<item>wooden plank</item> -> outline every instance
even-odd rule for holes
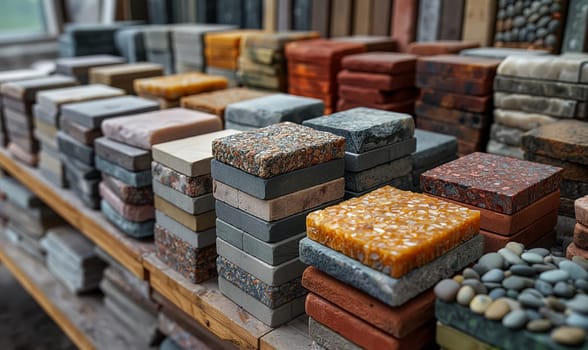
[[[172,302],[179,308],[188,314],[210,331],[222,339],[230,341],[241,348],[250,349],[259,349],[259,339],[273,329],[255,318],[224,296],[218,289],[218,284],[216,278],[201,284],[193,284],[159,260],[155,254],[151,254],[143,258],[145,268],[149,271],[151,287]]]
[[[89,295],[77,296],[71,293],[57,281],[42,263],[37,261],[22,251],[3,237],[0,237],[0,258],[8,269],[25,289],[80,349],[138,349],[144,347],[144,344],[137,344],[131,335],[125,332],[125,326],[112,316],[102,304],[100,296],[96,295]]]
[[[97,245],[104,250],[122,265],[138,277],[142,279],[147,279],[142,262],[142,256],[155,250],[154,244],[150,240],[142,241],[134,239],[122,233],[109,223],[100,212],[86,208],[72,192],[55,186],[44,178],[37,169],[25,165],[13,159],[6,150],[0,148],[0,166],[21,182],[44,201],[50,207],[61,216],[70,224],[81,232]]]
[[[310,349],[312,345],[312,340],[309,335],[308,328],[308,315],[302,315],[283,326],[272,331],[261,338],[260,350],[277,350],[284,349],[301,350]]]

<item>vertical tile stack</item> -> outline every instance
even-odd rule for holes
[[[2,204],[3,214],[9,220],[4,229],[6,235],[11,241],[33,257],[40,261],[45,261],[45,252],[40,243],[48,228],[63,224],[63,221],[60,216],[48,207],[33,193],[15,179],[7,177],[0,179],[0,191],[6,196],[6,200]]]
[[[452,54],[457,54],[461,51],[467,49],[480,47],[478,43],[470,41],[448,40],[440,41],[414,42],[408,45],[407,53],[412,54],[419,56],[428,56]]]
[[[80,199],[85,206],[94,209],[99,209],[100,203],[99,185],[101,177],[100,171],[95,168],[95,160],[94,141],[103,135],[100,128],[102,122],[109,118],[158,110],[160,105],[152,101],[133,96],[116,97],[83,102],[64,105],[62,109],[61,129],[57,134],[57,142],[61,156],[64,160],[65,176],[71,189]]]
[[[456,137],[418,129],[415,129],[414,135],[417,141],[416,150],[412,155],[412,169],[413,191],[417,192],[421,192],[420,175],[428,170],[432,169],[441,165],[457,159],[458,144]]]
[[[62,58],[56,59],[56,73],[73,77],[81,84],[88,84],[89,80],[89,72],[90,68],[103,66],[114,65],[125,63],[125,60],[121,57],[109,55],[92,55],[90,56],[86,56]]]
[[[292,31],[288,32],[268,33],[269,32],[250,34],[244,37],[241,42],[241,49],[238,64],[239,68],[238,73],[239,80],[241,84],[248,87],[268,90],[286,92],[288,87],[287,63],[284,50],[287,43],[302,40],[315,39],[319,37],[319,32],[302,32]]]
[[[159,103],[162,109],[179,107],[181,97],[216,90],[224,89],[228,86],[228,82],[226,78],[219,76],[205,74],[196,72],[184,73],[166,76],[140,79],[134,80],[134,89],[138,96],[155,100]]]
[[[131,63],[101,67],[91,68],[89,73],[91,84],[102,84],[118,88],[125,90],[126,94],[135,94],[135,92],[133,84],[135,79],[163,76],[163,68],[160,64],[145,62],[140,63]]]
[[[429,57],[419,58],[417,65],[416,85],[422,89],[420,98],[415,105],[415,111],[417,126],[421,129],[457,136],[458,141],[458,152],[460,156],[485,149],[492,117],[492,102],[493,80],[500,60],[462,56],[452,55],[440,55]]]
[[[72,227],[68,226],[58,226],[48,230],[46,235],[41,242],[46,251],[46,263],[49,270],[70,292],[76,294],[93,291],[97,288],[102,278],[103,271],[106,266],[105,262],[100,259],[95,252],[93,243]]]
[[[225,130],[159,144],[153,146],[153,154],[152,173],[156,207],[155,217],[156,221],[154,233],[157,256],[165,263],[193,283],[199,283],[216,276],[216,257],[215,202],[212,192],[213,188],[210,163],[212,156],[212,140],[237,133],[232,130]]]
[[[305,121],[303,124],[312,128],[342,136],[346,139],[345,156],[345,181],[346,197],[356,197],[364,194],[378,187],[388,184],[401,189],[412,189],[412,164],[411,155],[416,149],[416,140],[414,136],[414,121],[410,115],[371,109],[362,107],[336,113],[326,117],[320,117]]]
[[[123,232],[137,238],[153,236],[155,209],[162,211],[172,217],[178,216],[182,218],[189,216],[166,201],[153,196],[151,162],[151,147],[156,144],[196,135],[217,131],[221,129],[221,122],[216,116],[177,108],[108,119],[102,123],[102,132],[105,137],[95,140],[96,168],[102,172],[103,180],[99,187],[102,198],[101,209],[106,218]]]
[[[369,52],[360,54],[350,55],[343,58],[342,63],[343,70],[337,75],[338,85],[338,101],[337,110],[339,111],[362,106],[390,111],[413,114],[414,108],[414,102],[419,92],[414,86],[417,56],[399,53],[379,52]]]
[[[288,62],[288,92],[295,95],[318,98],[323,100],[325,105],[325,114],[331,114],[336,110],[337,104],[337,75],[341,68],[341,62],[343,58],[348,55],[365,52],[367,48],[362,44],[322,39],[317,39],[294,42],[286,45],[286,55]]]
[[[573,221],[575,215],[574,210],[574,201],[579,198],[588,195],[588,123],[584,121],[572,120],[563,120],[533,129],[522,136],[522,143],[525,159],[563,168],[562,177],[560,188],[561,194],[559,210],[559,215],[571,219],[567,221]],[[565,248],[571,239],[570,232],[562,238]]]
[[[469,265],[483,254],[483,237],[479,234],[480,216],[478,212],[420,194],[399,190],[389,186],[385,186],[370,193],[312,213],[307,217],[307,236],[300,242],[300,259],[310,266],[304,273],[302,283],[310,292],[306,300],[306,313],[310,316],[309,333],[318,345],[328,348],[337,340],[335,348],[356,349],[422,349],[434,339],[434,297],[430,290],[437,281],[451,276],[460,269]]]
[[[115,43],[118,51],[123,58],[129,63],[142,62],[146,61],[146,55],[143,30],[141,26],[132,26],[134,27],[129,27],[118,30],[115,34]]]
[[[552,246],[555,242],[554,228],[557,222],[560,191],[561,168],[485,153],[473,153],[424,173],[421,177],[421,184],[424,193],[481,212],[481,232],[485,237],[485,251],[497,251],[510,242],[519,242],[529,246],[535,244],[542,246]]]
[[[234,103],[227,106],[225,112],[225,125],[227,129],[248,130],[264,127],[282,122],[291,122],[299,124],[308,119],[323,115],[324,105],[322,101],[318,99],[279,93]]]
[[[575,215],[576,223],[574,229],[573,241],[567,248],[567,257],[571,259],[575,256],[580,256],[588,260],[588,195],[587,195],[576,200],[574,205],[575,209]]]
[[[64,166],[65,162],[61,159],[57,137],[58,132],[62,126],[61,124],[62,108],[66,104],[71,103],[94,100],[119,96],[124,95],[124,91],[119,89],[99,84],[91,84],[93,85],[77,86],[43,91],[38,93],[34,108],[35,124],[35,135],[40,142],[41,150],[39,160],[39,167],[43,176],[56,185],[62,187],[66,187],[67,185]]]
[[[1,90],[3,103],[4,125],[7,130],[7,134],[11,141],[16,147],[20,148],[22,153],[28,155],[24,161],[30,164],[34,164],[35,157],[38,160],[39,143],[34,134],[34,124],[33,107],[37,92],[44,90],[62,88],[77,85],[76,79],[60,75],[12,82],[2,84],[0,90]],[[27,159],[34,160],[29,163]]]
[[[219,285],[221,292],[261,321],[273,327],[284,323],[304,312],[304,297],[306,293],[300,282],[305,265],[298,260],[298,241],[305,236],[305,221],[308,213],[340,201],[344,195],[343,162],[345,140],[341,137],[292,123],[282,123],[214,140],[212,146],[214,158],[211,163],[217,219],[217,242]]]
[[[150,25],[143,28],[144,43],[147,61],[157,63],[164,67],[165,74],[171,74],[175,73],[174,60],[174,55],[171,32],[172,25]]]

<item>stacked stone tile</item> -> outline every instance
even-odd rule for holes
[[[419,91],[414,86],[417,57],[409,54],[382,52],[370,52],[361,54],[350,55],[343,58],[342,63],[343,70],[337,75],[338,87],[338,101],[337,110],[340,111],[361,106],[403,113],[413,113],[415,100]]]
[[[64,26],[64,30],[58,41],[60,57],[69,57],[84,56],[102,54],[117,54],[117,49],[115,43],[115,33],[119,30],[131,27],[134,24],[138,24],[138,22],[128,21],[123,21],[105,24],[103,23],[94,24],[86,23],[68,23]]]
[[[505,248],[484,255],[470,268],[464,269],[462,273],[438,283],[435,288],[436,300],[435,315],[438,320],[437,327],[437,342],[440,347],[448,350],[467,349],[552,349],[556,350],[573,349],[585,349],[588,343],[588,298],[585,293],[588,289],[588,260],[580,259],[570,260],[550,253],[549,249],[541,248],[526,249],[522,243],[510,242]]]
[[[134,80],[137,79],[161,76],[163,75],[163,68],[160,64],[145,62],[139,63],[131,63],[101,67],[91,68],[89,73],[90,79],[90,83],[103,84],[122,89],[128,94],[135,94],[134,85]]]
[[[211,163],[217,219],[217,263],[220,291],[255,317],[272,327],[282,324],[304,312],[304,298],[306,291],[301,285],[301,278],[305,265],[298,259],[298,241],[305,236],[305,220],[308,213],[340,201],[344,195],[344,138],[292,123],[282,123],[214,140],[212,146],[214,158]]]
[[[153,161],[152,165],[153,189],[156,196],[155,228],[154,232],[158,258],[195,284],[216,276],[216,259],[215,200],[212,193],[213,189],[210,162],[212,158],[212,140],[237,133],[233,130],[225,130],[159,144],[153,147]]]
[[[41,242],[46,251],[46,263],[48,268],[63,285],[71,292],[77,294],[95,290],[98,286],[102,278],[103,271],[106,266],[105,262],[98,257],[94,250],[94,245],[85,237],[80,232],[69,226],[59,226],[48,230],[46,236]]]
[[[588,259],[588,195],[587,195],[576,200],[575,201],[575,216],[576,222],[574,230],[573,242],[567,247],[567,253],[568,259],[578,255],[584,259]]]
[[[144,40],[145,51],[147,60],[162,65],[166,74],[171,74],[175,73],[174,60],[174,54],[172,41],[172,35],[171,35],[173,26],[169,25],[150,25],[142,28]]]
[[[89,80],[89,72],[90,68],[103,66],[114,65],[125,63],[125,60],[121,57],[109,55],[90,55],[88,56],[70,57],[60,58],[56,60],[56,73],[73,77],[81,84],[88,84]]]
[[[124,95],[124,91],[119,89],[99,84],[94,84],[90,85],[78,86],[42,91],[37,94],[37,99],[33,109],[35,118],[35,135],[40,143],[39,166],[41,172],[44,177],[56,185],[62,187],[66,187],[67,183],[64,164],[64,160],[60,157],[60,148],[58,144],[58,133],[61,127],[62,107],[67,104],[102,99]]]
[[[412,189],[412,162],[411,155],[416,149],[416,140],[414,136],[414,121],[410,115],[384,111],[362,107],[336,113],[326,117],[320,117],[305,121],[304,125],[323,131],[345,137],[346,141],[345,154],[345,181],[346,197],[355,197],[366,193],[378,187],[388,184],[401,189]]]
[[[418,129],[415,129],[414,135],[416,139],[416,150],[412,155],[412,171],[413,191],[417,192],[421,192],[420,177],[422,173],[446,163],[457,159],[458,144],[456,137]]]
[[[515,241],[528,245],[547,246],[551,247],[555,242],[554,228],[557,222],[560,191],[559,191],[562,169],[555,167],[492,154],[474,153],[428,171],[421,175],[421,185],[424,193],[481,212],[481,232],[485,237],[486,251],[495,251],[505,246],[508,242]]]
[[[33,166],[38,158],[39,143],[34,134],[34,125],[33,106],[35,102],[36,95],[38,91],[67,87],[77,85],[76,79],[60,75],[47,77],[10,82],[2,84],[0,89],[2,94],[3,105],[4,125],[7,130],[7,134],[13,144],[12,148],[16,146],[27,156],[23,160]],[[32,160],[30,163],[26,160]]]
[[[323,348],[352,349],[422,349],[434,339],[434,299],[431,289],[435,283],[454,274],[483,255],[483,237],[479,234],[480,216],[478,212],[420,194],[398,190],[388,185],[370,193],[312,213],[307,218],[307,236],[300,242],[300,259],[310,266],[304,273],[302,283],[310,292],[306,301],[306,313],[310,316],[309,332],[313,340]]]
[[[96,168],[102,172],[102,182],[99,186],[102,198],[101,209],[106,218],[123,232],[133,237],[139,238],[152,236],[154,231],[155,208],[171,216],[183,214],[163,198],[153,195],[152,180],[152,160],[151,149],[153,145],[187,137],[213,132],[221,129],[221,121],[213,115],[177,108],[108,119],[103,122],[101,127],[104,137],[95,140]]]
[[[199,24],[191,25],[183,24],[172,27],[172,39],[174,54],[176,72],[180,73],[197,71],[201,72],[205,71],[206,67],[205,46],[204,35],[209,32],[218,32],[236,29],[236,26],[216,24]]]
[[[416,84],[421,89],[421,95],[415,106],[415,113],[418,127],[425,130],[443,133],[456,136],[458,140],[458,154],[463,155],[485,149],[490,125],[492,121],[492,84],[500,60],[454,55],[440,55],[428,57],[418,58]]]
[[[588,97],[588,77],[583,68],[588,59],[588,55],[582,54],[568,54],[560,56],[547,55],[539,56],[510,56],[503,60],[498,69],[494,84],[494,101],[495,107],[491,138],[487,152],[523,158],[523,152],[520,148],[522,134],[536,127],[554,122],[560,119],[579,119],[586,120],[588,116],[585,106],[585,102]]]
[[[121,56],[123,56],[127,62],[132,63],[146,61],[146,56],[144,38],[144,34],[141,26],[133,26],[118,30],[115,34],[115,41],[117,49]]]
[[[318,32],[288,31],[290,32],[283,32],[271,33],[267,32],[247,35],[241,40],[241,49],[238,64],[239,68],[238,73],[239,80],[241,84],[248,87],[274,91],[286,92],[288,87],[287,64],[285,54],[285,45],[290,42],[302,40],[315,39],[320,36]]]
[[[226,128],[245,131],[264,127],[282,122],[291,122],[299,124],[308,119],[323,115],[324,105],[322,101],[318,99],[278,93],[234,103],[227,105],[224,118]]]
[[[134,80],[134,89],[139,96],[155,100],[159,103],[162,109],[169,108],[179,107],[181,97],[206,92],[223,89],[227,88],[228,82],[224,77],[193,72],[150,78],[140,79]]]
[[[71,189],[80,199],[85,206],[94,209],[100,209],[100,199],[99,184],[101,180],[101,172],[95,168],[95,160],[94,141],[102,136],[100,126],[103,121],[110,118],[158,110],[159,106],[156,102],[138,97],[131,96],[116,97],[64,105],[62,109],[61,129],[57,134],[57,141],[61,157],[64,161],[65,177]]]
[[[444,41],[436,41],[418,42],[414,42],[409,45],[407,49],[407,53],[422,56],[446,55],[449,54],[457,54],[461,51],[467,49],[476,48],[480,45],[476,42],[453,40],[446,40]]]

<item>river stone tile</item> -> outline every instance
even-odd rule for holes
[[[485,153],[473,153],[424,173],[421,177],[421,181],[424,192],[440,197],[445,197],[449,199],[506,214],[512,214],[526,207],[547,194],[558,189],[561,178],[561,168]]]
[[[415,129],[415,133],[414,135],[417,140],[416,152],[412,153],[413,169],[420,169],[428,167],[432,164],[436,164],[439,159],[448,159],[457,155],[457,139],[453,136],[423,130],[419,129]]]
[[[100,128],[102,122],[109,118],[146,112],[159,110],[159,104],[150,100],[134,96],[122,96],[85,102],[75,103],[64,105],[61,112],[63,117],[69,118],[73,121],[88,128]]]
[[[564,120],[551,124],[542,126],[532,130],[524,135],[522,141],[522,148],[527,152],[541,155],[581,164],[588,165],[588,123],[574,120]]]

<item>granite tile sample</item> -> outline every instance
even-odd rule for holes
[[[194,215],[186,212],[158,196],[154,196],[154,204],[155,208],[193,231],[205,231],[214,227],[216,216],[214,210],[200,214]]]
[[[2,84],[0,88],[0,92],[4,95],[20,100],[30,102],[35,101],[36,95],[39,91],[63,88],[77,85],[77,81],[71,77],[60,75],[52,75],[52,76],[29,79],[17,81],[10,81]]]
[[[129,115],[159,110],[159,105],[155,102],[142,98],[134,96],[123,96],[84,102],[68,104],[63,107],[61,113],[64,118],[69,118],[73,121],[82,125],[88,128],[100,128],[102,122],[107,119],[113,117]]]
[[[577,163],[567,161],[549,157],[527,152],[525,155],[525,160],[554,166],[559,167],[563,169],[562,176],[563,179],[568,180],[588,183],[588,166]]]
[[[588,165],[588,124],[582,121],[568,120],[563,120],[556,123],[542,126],[532,130],[525,134],[522,139],[522,148],[528,153],[533,153],[549,157],[581,164]]]
[[[136,205],[140,205],[149,204],[153,203],[153,191],[150,185],[149,186],[139,187],[130,186],[119,180],[113,177],[103,173],[102,176],[103,183],[120,198],[123,202]]]
[[[301,277],[279,285],[269,285],[243,269],[239,266],[220,256],[216,259],[217,270],[219,276],[235,285],[240,289],[261,302],[268,307],[274,309],[291,301],[307,294],[307,292],[300,284]]]
[[[431,120],[435,120],[441,122],[445,122],[449,124],[458,124],[472,129],[483,130],[487,128],[490,123],[491,119],[489,114],[472,113],[458,110],[431,105],[418,101],[415,104],[415,114],[420,117],[424,117]]]
[[[575,200],[574,204],[575,212],[576,221],[586,226],[588,226],[588,195],[583,197]]]
[[[576,83],[585,82],[588,77],[584,75],[584,68],[585,64],[588,60],[588,56],[584,55],[563,55],[559,56],[551,55],[545,55],[543,56],[510,56],[502,61],[497,70],[497,74],[505,76],[565,82]]]
[[[218,131],[223,127],[220,119],[216,116],[199,112],[191,111],[179,108],[151,112],[124,117],[111,118],[102,123],[102,130],[104,135],[109,138],[129,145],[148,150],[155,144],[169,141],[190,136],[194,136],[211,132]]]
[[[115,193],[108,188],[105,184],[101,183],[99,186],[100,194],[103,200],[107,202],[113,210],[128,221],[137,222],[143,222],[155,219],[154,218],[154,208],[152,204],[138,205],[134,205],[123,202]]]
[[[154,221],[134,222],[127,220],[123,217],[118,214],[107,202],[103,200],[100,204],[100,208],[105,217],[115,226],[119,229],[124,233],[132,237],[137,238],[145,238],[153,236],[154,228]]]
[[[296,170],[342,158],[344,154],[344,138],[292,123],[286,122],[259,129],[213,140],[213,155],[216,160],[240,169],[248,173],[265,179]]]
[[[187,242],[171,234],[157,223],[154,230],[154,236],[157,256],[166,264],[193,283],[200,283],[216,276],[216,250],[214,245],[202,248],[194,248]]]
[[[467,56],[453,55],[437,55],[429,57],[419,57],[417,65],[417,72],[420,74],[429,74],[459,79],[482,80],[489,80],[493,79],[497,68],[501,61],[500,59],[490,59]]]
[[[23,208],[33,208],[39,207],[44,205],[43,201],[25,186],[20,183],[16,179],[8,177],[0,178],[0,192],[6,196],[8,200],[14,203]]]
[[[209,173],[199,176],[187,176],[163,165],[157,162],[152,162],[151,168],[154,180],[177,191],[190,197],[197,197],[212,192],[212,179]]]
[[[349,172],[358,172],[372,168],[382,164],[387,163],[411,154],[416,150],[417,144],[417,139],[413,137],[409,139],[361,153],[357,154],[357,153],[346,152],[344,157],[345,161],[345,170]]]
[[[191,95],[209,91],[223,89],[227,88],[227,81],[224,77],[216,76],[195,72],[187,73],[157,77],[138,79],[134,81],[134,89],[139,94],[146,94],[172,100],[177,99],[183,96]]]
[[[205,213],[215,209],[215,200],[212,193],[208,193],[195,197],[188,196],[154,179],[153,184],[153,190],[154,194],[171,203],[175,206],[190,214],[196,215]]]
[[[183,225],[179,223],[160,211],[156,210],[155,215],[156,223],[164,229],[170,234],[186,242],[191,246],[195,248],[204,248],[215,244],[216,236],[216,231],[214,227],[208,230],[199,232],[194,232]]]
[[[427,74],[417,74],[415,86],[416,86],[422,89],[434,89],[459,94],[478,96],[485,96],[491,94],[493,91],[493,80],[480,81],[467,79],[462,79],[450,77]]]
[[[126,144],[111,140],[105,137],[102,137],[95,140],[94,145],[96,154],[103,159],[113,163],[127,170],[135,172],[149,170],[151,169],[151,151],[127,145]]]
[[[414,72],[416,69],[417,56],[408,54],[392,52],[369,52],[346,56],[342,60],[342,68],[354,71],[377,73],[396,75],[405,73]]]
[[[565,118],[570,118],[587,119],[588,113],[585,103],[573,100],[550,97],[496,92],[494,94],[494,103],[497,108],[515,110],[519,110],[524,112],[545,114],[551,116]]]
[[[375,187],[388,183],[394,179],[402,177],[409,174],[412,170],[412,161],[410,155],[402,158],[394,160],[360,172],[345,172],[345,188],[350,191],[357,192],[362,192]]]
[[[414,83],[415,77],[414,73],[407,73],[397,76],[375,73],[369,73],[346,70],[342,70],[337,75],[337,82],[342,85],[350,85],[367,88],[373,88],[386,91],[395,90],[406,88],[414,87]]]
[[[474,153],[428,171],[422,175],[421,180],[424,192],[449,199],[506,214],[513,214],[546,195],[558,189],[561,178],[561,168],[494,155],[481,153]],[[470,169],[470,175],[464,170]]]
[[[309,322],[308,329],[309,335],[313,342],[311,349],[314,350],[337,349],[346,350],[360,350],[361,348],[329,328],[309,317]]]
[[[323,115],[324,105],[321,100],[285,94],[273,94],[271,95],[230,104],[226,107],[225,114],[225,120],[259,128],[283,122],[302,123],[304,120]]]
[[[338,280],[360,290],[393,307],[401,306],[411,299],[430,288],[441,279],[447,276],[451,276],[477,259],[483,254],[484,246],[484,239],[480,234],[476,236],[438,258],[400,278],[394,278],[366,266],[346,256],[316,242],[306,238],[300,241],[300,258],[302,262],[315,267]]]
[[[269,200],[259,199],[228,185],[218,181],[214,181],[214,187],[213,192],[216,199],[266,221],[273,221],[280,220],[307,210],[324,204],[342,198],[344,194],[345,182],[343,178],[334,180]]]
[[[492,100],[491,96],[474,96],[451,93],[444,91],[429,89],[422,89],[420,96],[420,100],[427,104],[468,112],[479,113],[490,111],[492,104]]]
[[[315,39],[313,40],[308,40],[293,42],[286,45],[285,51],[289,61],[292,60],[296,61],[309,62],[317,64],[322,63],[334,63],[338,65],[343,57],[351,54],[362,53],[366,51],[365,46],[361,44],[348,42],[322,39]]]
[[[99,84],[92,84],[90,85],[78,86],[42,91],[37,94],[37,103],[52,114],[57,114],[61,105],[68,103],[78,102],[99,99],[120,96],[125,94],[123,90]]]
[[[85,145],[92,146],[95,140],[96,139],[102,136],[101,129],[91,129],[81,125],[73,121],[67,117],[62,117],[60,123],[61,131],[69,136],[76,141]]]
[[[498,123],[492,123],[490,130],[490,137],[494,140],[507,145],[512,146],[520,146],[522,137],[525,131],[520,129],[508,127]]]
[[[230,104],[261,97],[269,95],[268,93],[245,88],[230,88],[227,89],[204,93],[196,94],[198,95],[184,97],[181,101],[181,107],[189,109],[196,110],[207,113],[214,114],[224,119],[225,108]]]
[[[417,140],[416,151],[412,153],[413,169],[420,169],[430,166],[428,165],[434,163],[439,159],[445,159],[456,155],[457,151],[457,141],[455,137],[438,133],[423,130],[419,129],[415,129],[414,135]]]
[[[588,98],[588,86],[582,84],[578,84],[552,81],[546,81],[505,76],[499,75],[495,77],[494,88],[496,91],[505,92],[516,94],[522,94],[538,96],[551,97],[584,101]]]
[[[152,178],[151,171],[147,170],[139,172],[132,172],[125,169],[115,164],[105,160],[98,156],[95,156],[95,164],[96,168],[105,174],[115,178],[130,186],[137,187],[141,187],[150,186],[152,182]]]

